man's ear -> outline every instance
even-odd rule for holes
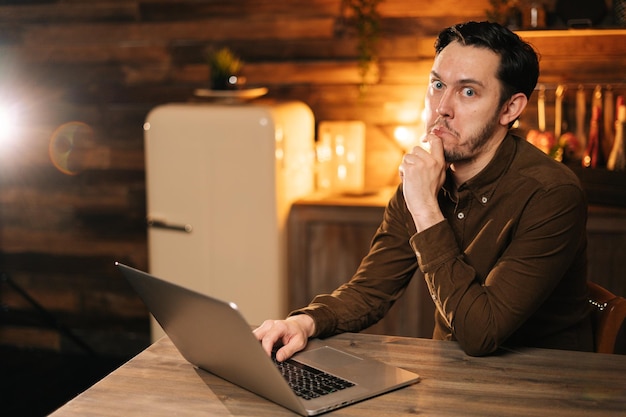
[[[501,111],[500,120],[500,124],[505,126],[510,124],[516,120],[521,114],[525,108],[528,102],[527,97],[522,93],[516,93],[505,103]]]

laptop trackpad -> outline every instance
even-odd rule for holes
[[[309,351],[305,351],[300,353],[293,358],[296,360],[305,363],[311,363],[324,368],[334,368],[346,366],[358,362],[362,362],[361,358],[351,355],[328,346],[317,348]]]

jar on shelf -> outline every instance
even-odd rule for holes
[[[546,11],[545,7],[543,3],[538,1],[526,1],[521,4],[521,19],[522,29],[542,29],[546,28]]]

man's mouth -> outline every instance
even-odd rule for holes
[[[440,120],[436,122],[435,121],[435,125],[431,127],[429,133],[433,134],[441,138],[442,136],[446,135],[450,135],[456,137],[457,133],[448,126],[445,120],[442,121]]]
[[[436,135],[436,136],[440,136],[445,133],[446,133],[446,129],[442,126],[435,126],[431,128],[430,133]]]
[[[443,136],[447,134],[449,135],[452,134],[450,130],[443,126],[439,125],[432,128],[431,127],[430,133],[435,135],[441,138]]]

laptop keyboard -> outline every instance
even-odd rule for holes
[[[273,357],[273,361],[285,379],[296,394],[298,396],[306,400],[309,400],[354,386],[354,383],[298,362],[289,360],[284,362],[279,362]]]

